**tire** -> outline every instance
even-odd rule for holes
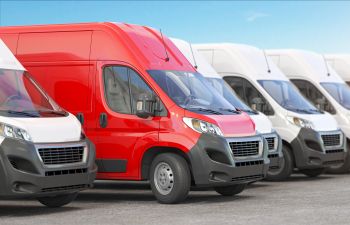
[[[326,169],[327,168],[318,168],[316,169],[308,169],[300,170],[300,172],[309,177],[316,177],[324,173]]]
[[[36,199],[42,204],[50,208],[56,208],[61,207],[70,203],[77,197],[78,193],[74,193],[70,194],[67,194],[55,196],[49,197],[40,197]]]
[[[223,196],[232,196],[236,195],[240,193],[245,189],[246,185],[247,184],[237,184],[235,185],[219,187],[215,187],[214,189],[215,191]]]
[[[155,158],[152,162],[150,170],[150,183],[152,191],[159,203],[168,204],[173,204],[178,203],[186,199],[190,190],[191,184],[191,176],[190,172],[189,167],[185,159],[178,155],[171,153],[163,153],[155,157]]]
[[[282,160],[281,167],[277,169],[269,170],[265,179],[265,180],[272,181],[280,181],[288,179],[291,175],[293,171],[294,167],[294,158],[292,154],[292,151],[287,145],[283,145],[282,148],[283,157]]]

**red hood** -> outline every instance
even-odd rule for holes
[[[255,124],[254,123],[248,115],[244,113],[242,113],[238,115],[205,115],[208,117],[216,121],[219,126],[225,137],[238,137],[251,136],[256,134],[255,128]]]

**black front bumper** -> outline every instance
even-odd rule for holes
[[[227,140],[222,137],[206,134],[202,134],[199,139],[196,145],[192,148],[188,154],[190,159],[192,175],[196,186],[208,186],[208,187],[229,185],[247,183],[263,179],[266,175],[270,161],[267,156],[266,141],[261,138],[263,145],[262,155],[255,157],[248,157],[244,159],[237,159],[233,156],[232,151]]]
[[[84,144],[87,148],[87,156],[83,163],[45,166],[38,153],[36,146],[32,143],[7,138],[0,144],[0,197],[10,197],[8,198],[29,196],[30,197],[51,196],[68,193],[73,193],[91,187],[96,176],[97,168],[95,164],[95,149],[93,144],[87,139],[80,142],[68,143],[61,143],[63,147],[72,144]],[[55,144],[56,147],[61,144]]]
[[[292,149],[294,154],[296,167],[299,169],[309,169],[322,168],[326,167],[339,165],[343,164],[347,153],[345,135],[341,135],[343,140],[341,146],[334,148],[331,150],[325,147],[323,143],[322,138],[320,133],[311,129],[305,128],[301,128],[301,129],[298,135],[291,143]]]

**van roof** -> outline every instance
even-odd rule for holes
[[[2,27],[0,29],[1,35],[13,33],[20,34],[19,41],[26,36],[41,33],[79,31],[102,31],[103,35],[97,35],[95,40],[99,40],[94,47],[93,41],[90,53],[91,60],[113,60],[126,62],[143,67],[146,70],[154,69],[155,70],[178,70],[194,72],[195,70],[171,41],[166,36],[162,36],[160,32],[152,28],[145,26],[124,23],[104,22],[97,23],[87,23],[67,24],[45,25],[24,26]],[[47,45],[37,47],[40,48],[48,47],[53,48],[48,43]],[[41,53],[46,50],[40,49],[36,52]],[[170,60],[166,62],[167,54]],[[21,52],[17,52],[19,59]],[[70,51],[78,51],[78,49],[74,49]],[[74,57],[75,53],[70,55]],[[32,47],[29,51],[33,51]],[[84,57],[90,57],[88,55]]]
[[[338,74],[340,76],[344,79],[348,81],[350,80],[350,54],[326,54],[325,57],[327,61]]]
[[[275,64],[269,59],[264,56],[264,51],[255,47],[247,45],[242,44],[224,43],[219,43],[217,44],[197,44],[193,46],[202,53],[206,51],[213,50],[214,57],[212,62],[210,62],[218,73],[222,74],[223,76],[231,74],[238,74],[249,77],[256,80],[288,80]],[[271,73],[268,73],[268,66],[270,69]]]
[[[15,57],[9,49],[1,39],[0,40],[0,69],[4,69],[19,70],[23,71],[25,70],[24,68]]]
[[[197,71],[205,77],[218,78],[222,78],[207,61],[190,43],[183,40],[174,38],[170,38],[171,40],[193,66],[197,66]]]
[[[287,77],[291,78],[292,77],[296,79],[306,77],[313,81],[317,83],[322,82],[332,82],[345,83],[341,78],[336,72],[326,61],[322,55],[314,52],[302,50],[290,49],[280,49],[278,50],[270,50],[266,52],[275,62],[281,69],[285,73]]]

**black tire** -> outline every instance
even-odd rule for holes
[[[316,177],[324,173],[326,169],[327,168],[317,168],[315,169],[308,169],[300,170],[300,172],[309,177]]]
[[[215,187],[214,189],[215,191],[223,196],[232,196],[236,195],[240,193],[245,189],[246,185],[247,184],[238,184],[229,186]]]
[[[71,193],[73,194],[68,194],[60,195],[49,197],[40,197],[36,199],[42,204],[48,207],[53,208],[61,207],[70,203],[74,200],[75,200],[78,194],[79,193]]]
[[[287,145],[283,145],[282,147],[282,151],[283,155],[282,162],[280,168],[276,169],[269,170],[265,179],[265,180],[272,181],[280,181],[288,179],[291,175],[293,171],[294,167],[294,158],[292,152],[292,151]]]
[[[150,170],[150,183],[153,193],[158,201],[159,202],[165,204],[173,204],[178,203],[186,199],[190,190],[191,184],[191,176],[188,164],[184,158],[178,155],[171,153],[163,153],[155,157],[155,158],[152,162]],[[169,184],[173,187],[169,190],[165,190],[169,193],[163,193],[165,192],[160,185],[162,186],[161,181],[157,178],[162,177],[154,174],[161,169],[157,169],[163,166],[166,168],[170,167],[171,173],[167,174],[167,170],[165,170],[167,176],[172,179],[172,184],[170,181]],[[168,182],[163,180],[165,184]]]

